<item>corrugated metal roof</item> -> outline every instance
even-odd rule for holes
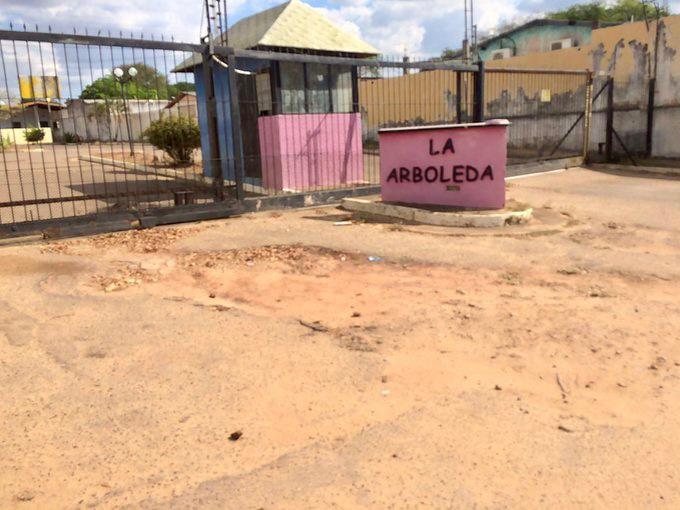
[[[318,10],[300,0],[290,0],[285,3],[240,20],[228,30],[228,46],[240,49],[252,49],[258,47],[304,49],[327,52],[348,53],[370,56],[379,54],[379,50],[335,25]],[[174,72],[186,70],[200,63],[200,57],[195,55],[175,68]],[[217,39],[224,41],[224,36],[220,35]]]
[[[274,22],[259,41],[258,45],[284,47],[325,51],[375,55],[379,53],[375,48],[353,35],[343,30],[331,22],[318,10],[299,0],[290,0],[284,7]]]

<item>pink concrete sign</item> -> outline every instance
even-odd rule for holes
[[[328,114],[298,114],[267,116],[258,118],[258,123],[262,169],[262,184],[264,188],[275,190],[301,191],[308,189],[330,188],[351,183],[358,183],[364,181],[364,170],[361,137],[361,117],[359,113],[330,113]]]
[[[482,123],[383,129],[379,131],[382,198],[385,202],[454,206],[478,209],[502,209],[505,204],[505,177],[507,153],[507,120],[495,120]]]

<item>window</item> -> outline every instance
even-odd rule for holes
[[[48,128],[49,126],[49,122],[47,121],[40,121],[39,124],[41,128]]]
[[[268,71],[256,74],[256,83],[258,107],[258,113],[271,113],[272,107],[272,103],[271,86],[270,75]]]
[[[502,49],[496,50],[491,53],[491,59],[494,60],[502,60],[510,58],[512,55],[512,50],[509,48],[504,48]]]
[[[305,113],[304,67],[302,63],[298,63],[280,62],[279,66],[280,70],[281,88],[281,99],[282,103],[281,107],[282,113]]]
[[[566,38],[568,39],[564,39],[557,41],[553,41],[550,46],[552,52],[553,51],[568,48],[570,48],[576,45],[572,39]]]
[[[352,67],[313,63],[299,63],[279,62],[280,76],[280,92],[281,106],[280,113],[287,114],[314,113],[349,113],[353,111],[354,104]],[[265,93],[264,89],[268,86],[262,83],[261,88],[258,83],[258,98]]]
[[[329,71],[329,66],[324,64],[306,64],[307,83],[308,105],[308,113],[327,113],[331,111],[330,104]]]
[[[21,122],[17,121],[12,121],[12,128],[17,129],[21,128],[22,126]]]
[[[353,111],[352,71],[350,66],[331,66],[331,86],[333,111],[339,113],[349,113]]]

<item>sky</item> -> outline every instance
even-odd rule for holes
[[[16,29],[23,29],[24,23],[33,31],[38,24],[39,30],[72,33],[75,27],[77,33],[124,35],[173,38],[177,41],[197,43],[204,29],[202,13],[203,0],[0,0],[0,28],[8,28],[11,21]],[[459,49],[463,35],[463,0],[304,0],[321,10],[328,18],[367,41],[386,55],[396,57],[407,54],[418,59],[440,55],[444,48]],[[18,95],[18,75],[60,75],[63,97],[77,97],[87,84],[111,72],[111,68],[127,63],[142,62],[156,68],[172,80],[187,80],[187,75],[168,72],[187,56],[167,51],[161,56],[156,52],[117,48],[98,54],[96,49],[66,45],[41,46],[36,43],[13,44],[6,40],[1,45],[4,71],[0,85],[0,100],[8,101]],[[475,18],[480,34],[490,34],[503,23],[526,21],[573,4],[575,0],[475,0]],[[244,17],[279,4],[283,0],[228,0],[230,25]],[[671,12],[680,11],[680,0],[672,0]]]
[[[51,25],[53,30],[72,32],[74,27],[80,32],[88,31],[96,34],[98,30],[130,33],[170,37],[186,42],[197,42],[201,31],[202,10],[203,0],[0,0],[0,27],[6,28],[10,21],[20,25],[25,23],[34,28],[37,23],[42,30]],[[322,10],[330,19],[364,39],[387,55],[414,55],[427,56],[438,55],[446,47],[459,48],[463,35],[463,0],[304,0],[309,4]],[[575,0],[475,0],[475,19],[480,33],[488,33],[503,22],[527,20],[571,4]],[[269,7],[280,4],[283,0],[227,0],[231,24],[239,19]]]

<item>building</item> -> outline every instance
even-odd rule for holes
[[[608,77],[614,79],[615,128],[629,150],[635,153],[646,152],[646,142],[650,91],[650,86],[654,87],[653,140],[652,156],[667,158],[680,157],[680,146],[677,142],[677,127],[680,123],[680,89],[677,82],[680,71],[680,60],[676,57],[680,48],[680,16],[673,15],[649,22],[641,21],[594,29],[591,34],[589,42],[571,48],[520,55],[507,59],[488,62],[487,70],[495,67],[588,70],[592,71],[595,80],[593,94],[598,94]],[[606,107],[607,94],[601,94],[593,106],[593,117],[591,123],[590,150],[595,153],[605,141]],[[558,101],[560,96],[570,94],[570,90],[552,90],[552,101]],[[533,90],[530,82],[525,85],[525,94],[530,96],[538,94],[538,90]]]
[[[285,61],[238,58],[237,76],[246,182],[274,190],[298,190],[321,186],[330,186],[363,180],[363,162],[361,148],[361,117],[358,111],[357,72],[355,67]],[[241,20],[229,29],[226,38],[223,33],[218,40],[238,49],[249,49],[279,52],[294,52],[314,55],[368,58],[379,54],[376,49],[333,24],[317,10],[299,0],[290,1]],[[222,172],[225,179],[234,180],[234,148],[227,63],[218,59],[213,66]],[[195,76],[199,121],[201,128],[203,154],[209,154],[208,125],[202,64],[198,54],[174,68],[174,72],[193,72]],[[213,175],[208,157],[204,157],[204,174]]]
[[[56,127],[53,113],[63,109],[64,105],[56,101],[32,100],[9,106],[4,106],[0,115],[0,128],[5,129],[27,129],[39,127],[44,128],[52,128]]]
[[[15,144],[23,144],[27,143],[23,135],[25,130],[39,127],[43,129],[45,136],[42,143],[51,143],[53,139],[53,131],[59,129],[58,113],[66,107],[58,101],[35,100],[31,100],[20,103],[9,105],[0,105],[0,128],[2,139],[8,139]]]
[[[521,56],[583,46],[591,43],[593,30],[601,27],[618,25],[615,23],[595,23],[588,21],[581,21],[542,19],[536,19],[529,22],[485,39],[479,42],[474,60],[503,60],[517,56]]]
[[[181,92],[167,104],[164,108],[171,117],[186,117],[194,119],[198,119],[197,97],[195,92],[188,91]]]

